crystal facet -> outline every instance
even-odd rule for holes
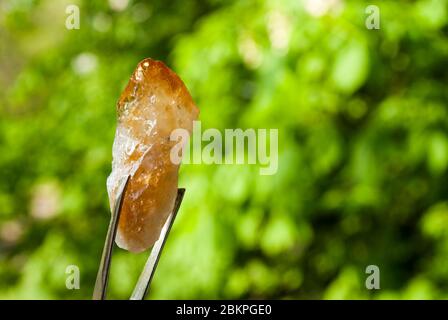
[[[147,58],[139,63],[117,104],[118,121],[113,148],[112,172],[106,181],[111,209],[127,176],[131,176],[123,203],[116,240],[117,245],[122,248],[134,252],[141,252],[153,245],[158,238],[163,225],[173,208],[177,192],[179,166],[170,161],[170,152],[176,141],[170,141],[170,135],[172,131],[179,128],[186,129],[191,133],[193,122],[197,117],[199,112],[182,80],[162,62]]]

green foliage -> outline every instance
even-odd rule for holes
[[[448,188],[448,143],[447,78],[448,52],[447,0],[380,1],[381,30],[368,30],[365,25],[367,1],[327,1],[329,11],[317,17],[311,1],[282,0],[217,1],[131,1],[123,11],[113,10],[107,1],[77,0],[81,14],[80,30],[65,29],[67,1],[1,1],[0,7],[0,298],[85,299],[91,296],[109,216],[105,181],[110,171],[111,151],[116,118],[114,105],[138,61],[148,56],[164,61],[183,78],[201,111],[200,118],[205,128],[279,128],[279,170],[275,176],[260,176],[256,166],[208,165],[183,165],[179,184],[188,190],[156,273],[149,298],[379,298],[448,298]],[[128,298],[147,255],[133,255],[117,249],[113,262],[109,297]],[[365,268],[373,263],[381,269],[381,291],[365,289]],[[72,263],[81,270],[81,290],[65,289],[65,268]]]

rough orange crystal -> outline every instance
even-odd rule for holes
[[[117,104],[118,121],[113,148],[112,172],[107,180],[107,186],[111,208],[113,208],[117,197],[128,175],[132,175],[125,194],[117,233],[116,242],[119,247],[134,252],[141,252],[152,246],[159,237],[162,228],[167,218],[172,211],[177,193],[179,166],[170,161],[170,149],[178,142],[170,141],[170,134],[174,129],[181,128],[188,130],[191,134],[193,122],[197,117],[199,112],[182,80],[162,62],[147,58],[139,63]]]

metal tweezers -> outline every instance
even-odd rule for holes
[[[185,188],[179,188],[172,213],[168,217],[161,231],[159,238],[154,245],[130,298],[130,300],[144,300],[147,294],[165,243],[180,207],[185,192]],[[116,200],[106,237],[93,294],[93,300],[105,300],[113,249],[119,220],[123,203],[124,196],[131,176],[128,176],[122,190]]]

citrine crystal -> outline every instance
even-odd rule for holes
[[[117,234],[116,242],[119,247],[134,252],[141,252],[152,246],[159,237],[162,227],[173,208],[177,193],[179,165],[171,162],[170,151],[177,142],[169,140],[172,131],[179,128],[186,129],[191,133],[193,122],[197,117],[199,112],[182,80],[162,62],[147,58],[139,63],[117,104],[118,120],[113,148],[112,172],[107,180],[107,186],[111,208],[113,208],[116,198],[129,174],[131,177],[124,198]]]

